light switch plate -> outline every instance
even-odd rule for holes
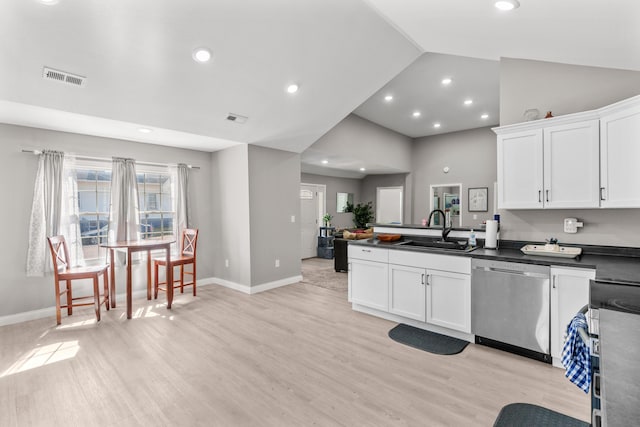
[[[577,231],[578,227],[583,227],[583,222],[579,222],[576,218],[565,218],[564,221],[564,232],[567,233],[577,233]]]

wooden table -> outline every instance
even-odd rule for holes
[[[116,308],[115,287],[115,258],[114,253],[116,249],[127,249],[127,257],[126,295],[127,313],[127,319],[132,319],[132,253],[142,251],[147,251],[147,299],[151,300],[151,250],[161,249],[165,249],[166,253],[166,262],[167,266],[166,275],[168,284],[173,284],[173,269],[169,267],[170,261],[171,244],[175,243],[175,239],[169,239],[167,240],[114,241],[99,244],[101,247],[108,248],[110,252],[110,270],[111,278],[110,293],[111,307]],[[167,285],[167,308],[170,310],[173,298],[173,286]]]

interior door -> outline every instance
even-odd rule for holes
[[[377,187],[377,196],[376,207],[377,205],[376,220],[377,223],[397,224],[403,224],[403,187]]]
[[[318,217],[318,210],[319,199],[316,185],[306,184],[301,184],[300,192],[301,214],[301,259],[315,257],[317,254],[317,240],[319,228]]]

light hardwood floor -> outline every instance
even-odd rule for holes
[[[491,426],[502,406],[512,402],[534,403],[586,421],[589,417],[589,397],[564,378],[564,371],[542,363],[471,343],[461,354],[450,356],[434,355],[396,343],[386,336],[395,323],[352,311],[343,292],[301,283],[250,296],[218,286],[199,287],[197,297],[177,294],[171,311],[162,303],[134,300],[134,318],[127,321],[124,306],[102,313],[102,321],[96,324],[90,309],[63,318],[63,325],[56,327],[54,317],[0,328],[0,426],[437,426]]]

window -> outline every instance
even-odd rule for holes
[[[111,169],[99,168],[88,166],[77,166],[75,170],[78,192],[79,223],[84,257],[87,260],[106,256],[106,249],[99,247],[99,243],[106,241],[108,230],[110,198],[111,174]]]
[[[173,225],[174,213],[172,209],[172,189],[170,176],[168,172],[138,172],[137,177],[139,200],[141,238],[146,239],[162,239],[162,236],[173,235]]]
[[[105,258],[107,249],[98,246],[108,238],[112,166],[108,163],[85,161],[76,161],[74,171],[77,183],[78,195],[79,224],[81,233],[82,247],[85,260]],[[140,233],[141,239],[159,239],[173,234],[172,186],[169,172],[167,168],[153,167],[147,170],[137,172]]]

